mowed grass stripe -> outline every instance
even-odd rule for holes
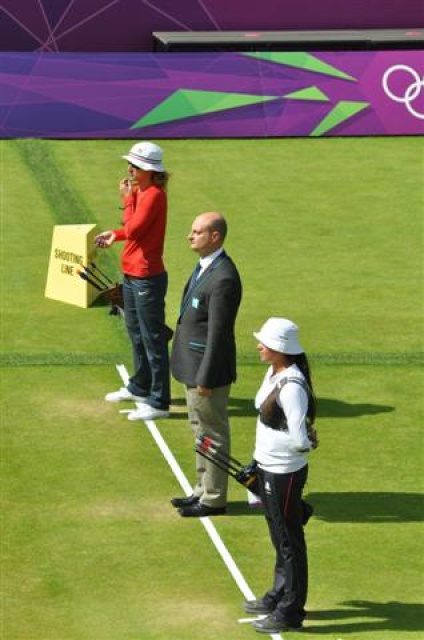
[[[63,153],[57,154],[53,150],[64,148],[53,144],[49,141],[38,139],[20,139],[12,141],[23,162],[32,173],[34,180],[47,202],[57,225],[98,224],[103,228],[102,222],[97,219],[96,215],[82,194],[81,189],[77,187],[71,177],[66,165],[67,156]],[[102,267],[112,274],[116,272],[117,264],[117,259],[115,255],[102,250],[101,255]]]
[[[63,352],[61,353],[45,353],[33,354],[17,353],[1,354],[0,359],[0,367],[47,366],[112,365],[122,362],[122,354],[116,353],[81,353]],[[354,365],[396,365],[421,366],[424,362],[424,353],[377,353],[370,352],[366,353],[320,353],[310,354],[311,364]],[[242,355],[239,359],[239,365],[262,366],[253,355]]]
[[[3,354],[0,358],[0,367],[46,366],[69,366],[92,365],[113,365],[122,361],[122,354],[112,353],[81,353],[63,352],[61,353],[47,353],[31,354],[15,353]]]
[[[33,174],[35,182],[43,193],[55,217],[58,224],[84,224],[93,223],[93,215],[88,204],[82,197],[78,189],[70,183],[69,177],[59,161],[55,158],[51,150],[53,147],[45,140],[22,139],[15,141],[15,145],[23,161]]]

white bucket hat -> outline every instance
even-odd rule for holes
[[[266,347],[275,351],[291,355],[295,355],[305,352],[298,340],[298,326],[288,319],[272,317],[268,319],[261,328],[259,332],[253,333],[254,337]]]
[[[133,145],[127,155],[122,156],[123,159],[143,170],[147,171],[164,172],[165,170],[162,163],[163,155],[163,150],[157,145],[153,143],[143,141]]]

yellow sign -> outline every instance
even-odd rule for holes
[[[49,298],[86,308],[90,306],[101,293],[96,287],[80,277],[79,273],[83,271],[83,265],[88,266],[89,262],[94,259],[95,253],[94,241],[96,225],[92,224],[78,224],[74,225],[58,225],[54,227],[45,296]]]

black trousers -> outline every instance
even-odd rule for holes
[[[307,596],[308,580],[307,552],[302,521],[302,512],[301,497],[308,473],[308,465],[295,472],[287,474],[275,474],[258,469],[261,498],[263,504],[272,542],[276,552],[273,587],[268,591],[265,597],[276,603],[276,616],[294,625],[301,624],[305,617],[305,605]]]

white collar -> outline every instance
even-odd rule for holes
[[[221,246],[219,249],[212,253],[204,257],[200,258],[199,262],[201,267],[201,269],[199,275],[212,264],[212,263],[224,250]]]

